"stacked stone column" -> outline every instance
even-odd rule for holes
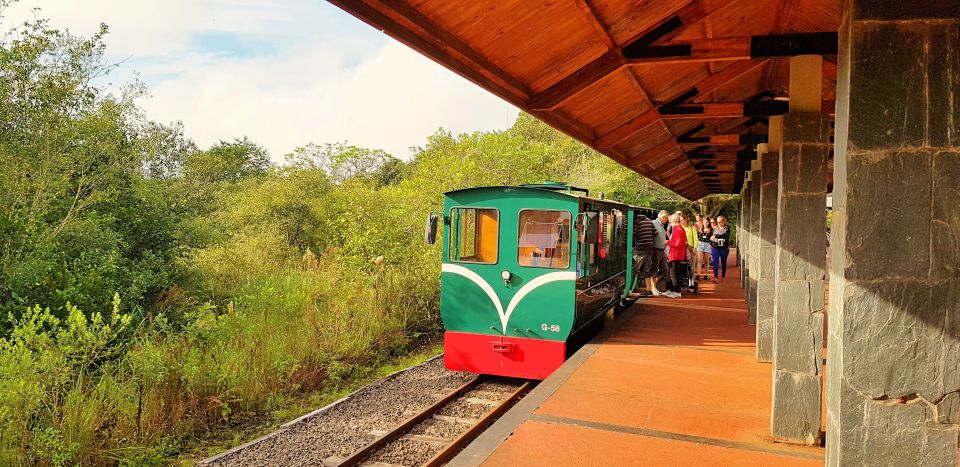
[[[758,146],[758,156],[761,167],[759,181],[760,186],[759,207],[760,218],[758,232],[758,255],[756,321],[756,359],[761,362],[771,362],[773,355],[773,330],[775,259],[776,245],[779,151],[773,150],[766,143]]]
[[[954,1],[922,0],[903,2],[868,0],[841,0],[838,72],[836,142],[827,383],[827,465],[909,465],[956,466],[958,461],[958,416],[960,412],[960,134],[960,10]]]
[[[782,149],[779,160],[779,190],[776,235],[775,288],[773,373],[773,401],[771,419],[771,433],[778,439],[795,443],[813,445],[819,443],[821,430],[822,362],[824,311],[824,271],[826,259],[826,233],[825,218],[827,171],[830,148],[830,118],[819,113],[791,112],[784,116]]]
[[[737,244],[738,255],[740,259],[740,277],[741,287],[744,291],[746,297],[748,285],[747,283],[748,269],[747,262],[749,239],[749,233],[747,228],[749,223],[749,198],[750,188],[749,171],[747,171],[744,177],[743,186],[741,192],[741,212],[738,223]]]
[[[747,260],[748,268],[748,283],[747,292],[748,320],[749,324],[757,324],[757,293],[759,266],[759,249],[760,245],[759,238],[760,216],[760,160],[754,161],[751,172],[750,195],[750,216],[748,228],[749,232],[749,245],[747,245],[749,253]]]

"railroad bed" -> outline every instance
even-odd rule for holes
[[[206,466],[319,465],[384,465],[405,466],[424,465],[439,453],[444,452],[438,460],[443,460],[447,453],[453,454],[517,399],[526,388],[521,380],[475,376],[467,373],[452,372],[443,368],[442,358],[434,358],[422,364],[391,375],[325,407],[284,425],[278,430],[264,437],[200,462]]]

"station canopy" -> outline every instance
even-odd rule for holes
[[[788,111],[789,57],[807,54],[823,55],[823,110],[832,114],[835,100],[838,4],[833,0],[352,0],[330,0],[344,10],[543,121],[635,171],[691,200],[715,193],[738,193],[758,143],[766,142],[770,117]]]

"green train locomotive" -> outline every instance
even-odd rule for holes
[[[632,252],[633,216],[651,214],[650,210],[612,201],[588,197],[587,191],[560,183],[472,188],[445,193],[443,216],[434,215],[428,220],[427,235],[429,242],[436,237],[438,219],[443,219],[443,237],[440,309],[444,327],[445,366],[452,370],[533,379],[545,378],[602,328],[604,311],[623,304],[636,283]]]

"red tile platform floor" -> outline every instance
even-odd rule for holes
[[[771,387],[771,365],[755,362],[755,327],[747,324],[747,313],[736,266],[731,268],[726,283],[701,282],[701,293],[678,299],[655,298],[638,302],[583,351],[585,358],[574,358],[537,388],[541,396],[523,401],[450,464],[455,465],[521,466],[627,465],[763,465],[823,465],[823,449],[775,443],[769,435]]]

